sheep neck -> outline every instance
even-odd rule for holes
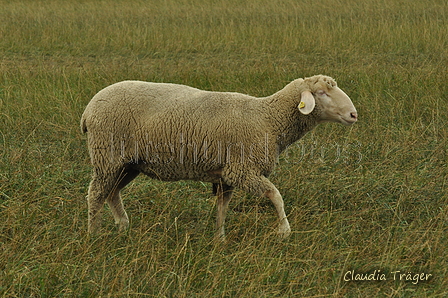
[[[274,94],[273,96],[265,98],[268,108],[267,120],[271,125],[272,132],[277,141],[277,146],[280,154],[289,146],[304,136],[308,132],[312,130],[319,122],[319,109],[317,105],[315,111],[308,115],[301,114],[297,107],[298,103],[296,99],[283,96],[275,96],[279,94]]]

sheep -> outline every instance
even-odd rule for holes
[[[351,100],[337,85],[336,81],[328,76],[318,75],[303,79],[296,79],[274,94],[266,97],[258,98],[234,92],[216,92],[200,90],[185,85],[136,81],[125,81],[113,84],[98,92],[88,104],[81,118],[81,130],[88,135],[87,141],[93,172],[88,191],[88,230],[91,234],[99,229],[101,218],[101,209],[106,201],[120,230],[128,228],[129,220],[119,192],[140,173],[164,181],[193,180],[212,183],[213,191],[217,198],[216,238],[223,239],[225,235],[224,226],[227,208],[234,189],[238,188],[253,195],[269,198],[276,210],[279,222],[277,232],[282,237],[290,236],[291,231],[280,192],[268,178],[278,162],[278,156],[290,145],[298,140],[318,124],[324,122],[336,122],[349,126],[357,121],[358,114]]]

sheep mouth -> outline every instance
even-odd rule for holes
[[[340,117],[341,123],[347,126],[353,125],[353,124],[358,121],[357,116],[356,117],[352,116],[348,117],[344,117],[340,115]]]

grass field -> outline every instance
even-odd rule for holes
[[[447,167],[448,107],[448,2],[444,0],[413,1],[393,0],[337,1],[281,0],[115,1],[0,1],[0,297],[448,297],[448,171]],[[86,196],[91,167],[86,146],[86,136],[80,133],[79,120],[85,106],[94,94],[107,85],[126,79],[180,83],[208,90],[241,92],[257,96],[271,95],[293,79],[321,73],[332,76],[352,99],[359,112],[359,123],[349,128],[334,123],[320,126],[286,151],[271,178],[282,193],[293,232],[289,239],[280,242],[275,235],[276,215],[270,202],[237,191],[230,205],[227,225],[228,241],[220,245],[214,244],[215,204],[210,185],[197,182],[166,183],[139,177],[122,192],[132,225],[127,233],[119,234],[109,211],[105,212],[102,233],[88,238]],[[378,280],[356,281],[362,276]]]

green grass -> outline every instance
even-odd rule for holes
[[[235,0],[163,1],[2,1],[0,8],[0,297],[421,297],[448,297],[448,184],[447,156],[448,120],[448,3],[444,0],[417,1],[379,0],[319,1]],[[220,246],[213,243],[215,208],[210,186],[197,182],[166,183],[139,177],[122,192],[131,222],[130,231],[118,234],[110,212],[105,212],[102,234],[88,238],[86,196],[91,170],[86,145],[86,137],[80,133],[79,120],[85,105],[95,93],[107,85],[126,79],[181,83],[208,90],[236,91],[258,96],[271,95],[293,79],[320,73],[332,76],[352,99],[359,112],[360,122],[349,128],[334,124],[321,125],[282,155],[279,166],[271,178],[283,195],[293,232],[289,239],[280,242],[275,236],[276,216],[270,202],[238,191],[230,204],[227,227],[228,241]],[[379,270],[387,275],[387,281],[343,281],[348,270],[366,274]],[[390,272],[430,273],[432,277],[427,282],[394,281]]]

